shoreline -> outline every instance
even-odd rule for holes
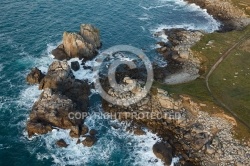
[[[189,3],[193,3],[199,6],[203,9],[206,9],[208,14],[212,15],[213,17],[221,22],[222,22],[222,26],[221,26],[219,31],[221,32],[225,32],[235,30],[240,30],[247,26],[249,23],[250,25],[250,19],[249,15],[245,14],[245,12],[239,8],[232,4],[231,0],[224,1],[216,0],[183,0]]]

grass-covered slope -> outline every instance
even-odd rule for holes
[[[206,34],[197,44],[192,47],[194,54],[202,60],[202,68],[201,72],[202,76],[198,79],[194,81],[187,83],[176,85],[165,85],[158,83],[153,84],[157,87],[160,87],[176,95],[185,94],[191,96],[195,99],[206,103],[211,106],[210,109],[205,109],[213,114],[215,110],[212,105],[217,105],[221,106],[221,102],[223,103],[243,121],[250,126],[250,39],[244,40],[241,44],[231,51],[227,58],[216,68],[209,79],[209,84],[211,89],[212,95],[208,90],[206,86],[206,82],[205,78],[207,74],[213,65],[218,61],[221,56],[243,37],[249,35],[250,37],[250,25],[241,31],[235,31],[224,33],[218,33]],[[238,134],[241,138],[246,136],[246,137],[250,138],[250,133],[248,129],[239,123],[237,130]]]

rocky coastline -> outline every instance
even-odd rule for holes
[[[113,113],[117,113],[117,119],[121,121],[130,121],[132,125],[127,129],[137,135],[144,135],[143,128],[147,128],[161,137],[162,141],[155,144],[152,149],[155,155],[165,163],[165,165],[170,165],[173,157],[179,157],[180,162],[175,165],[234,165],[238,166],[245,165],[250,165],[250,145],[234,139],[232,128],[237,124],[234,119],[226,115],[221,110],[216,114],[211,115],[203,111],[205,104],[195,102],[188,96],[182,95],[175,99],[164,90],[152,87],[150,93],[139,102],[126,107],[114,105],[108,102],[103,99],[102,106],[105,112]],[[68,115],[70,112],[83,114],[88,112],[89,98],[91,86],[87,82],[87,80],[79,80],[74,77],[73,72],[79,70],[81,66],[77,61],[73,62],[69,65],[67,60],[78,57],[83,63],[96,57],[97,52],[101,45],[99,30],[93,26],[88,24],[82,24],[80,27],[80,32],[64,32],[62,43],[52,53],[57,60],[50,65],[47,73],[42,73],[39,69],[35,68],[31,70],[26,79],[29,84],[39,84],[39,89],[43,90],[37,102],[34,103],[27,124],[27,128],[28,136],[31,137],[37,134],[45,134],[58,128],[71,130],[69,136],[79,139],[76,144],[82,143],[85,146],[89,147],[93,146],[97,140],[96,135],[97,131],[88,128],[84,123],[84,119],[70,119]],[[203,36],[202,32],[196,31],[189,31],[182,29],[171,29],[160,32],[168,36],[168,43],[159,42],[160,48],[156,49],[169,63],[166,69],[154,65],[154,72],[159,72],[157,79],[169,84],[177,84],[196,79],[202,72],[200,68],[201,60],[193,54],[190,48]],[[117,98],[125,100],[134,96],[140,96],[142,91],[141,87],[144,81],[144,77],[139,73],[143,73],[144,69],[137,69],[124,72],[117,72],[116,75],[120,84],[127,85],[136,83],[134,89],[123,94],[115,93],[114,89],[108,85],[108,78],[106,77],[101,81],[105,89],[108,94]],[[68,146],[64,140],[60,139],[55,143],[60,147],[66,147]],[[141,118],[134,118],[133,115],[142,116]],[[163,118],[155,117],[159,115]]]
[[[201,65],[203,61],[202,57],[198,57],[192,52],[191,47],[201,40],[202,36],[206,34],[205,32],[191,30],[179,29],[174,28],[172,29],[163,29],[162,31],[154,33],[157,38],[162,35],[166,35],[169,41],[165,42],[159,42],[156,44],[160,47],[155,50],[162,55],[164,59],[168,61],[168,66],[164,67],[155,66],[155,70],[158,74],[155,79],[166,84],[170,84],[171,85],[184,83],[189,82],[196,79],[201,76],[205,72],[205,68]],[[241,30],[245,27],[250,24],[250,19],[249,15],[245,14],[241,9],[232,4],[231,0],[226,0],[222,1],[218,0],[186,0],[187,2],[196,4],[197,5],[204,9],[216,19],[222,23],[219,32],[221,33],[225,33],[228,31],[237,30]]]
[[[116,113],[118,119],[122,121],[133,121],[132,125],[129,130],[132,130],[136,133],[143,128],[147,128],[156,133],[162,138],[162,141],[155,144],[153,148],[155,155],[163,161],[168,166],[172,161],[172,157],[180,157],[180,161],[178,165],[236,165],[238,166],[250,164],[249,155],[250,147],[233,138],[232,129],[237,123],[233,118],[226,115],[221,111],[212,115],[202,111],[206,104],[198,103],[194,102],[189,96],[182,96],[178,99],[173,98],[165,91],[161,89],[153,88],[149,94],[137,104],[126,107],[122,107],[110,104],[103,99],[103,106],[104,110],[110,113]],[[123,99],[123,94],[119,95],[113,93],[111,89],[109,94]]]
[[[207,10],[208,13],[221,22],[222,22],[222,25],[220,31],[227,31],[236,30],[240,30],[249,24],[250,24],[250,17],[242,10],[235,5],[234,4],[233,5],[231,0],[184,0],[190,3],[194,3],[202,8]]]

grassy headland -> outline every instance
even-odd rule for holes
[[[214,113],[219,110],[218,105],[220,108],[220,102],[224,103],[233,112],[245,123],[250,126],[250,55],[250,39],[244,41],[230,53],[230,54],[216,69],[212,74],[209,80],[209,83],[211,88],[212,94],[207,90],[205,77],[212,66],[217,62],[220,57],[244,36],[250,35],[250,25],[241,31],[233,31],[225,33],[220,33],[216,32],[211,34],[204,35],[200,41],[191,48],[195,56],[200,57],[202,64],[201,72],[201,77],[194,81],[187,83],[176,85],[165,85],[155,82],[154,86],[164,89],[177,96],[183,94],[190,95],[193,99],[206,104],[208,106],[203,110],[212,113]],[[238,123],[236,135],[239,138],[250,138],[250,132],[248,128],[239,122]],[[230,111],[226,113],[230,115]]]

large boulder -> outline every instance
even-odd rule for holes
[[[95,48],[100,48],[101,46],[100,35],[99,30],[92,25],[90,24],[81,24],[80,29],[80,33],[87,42],[92,44]]]
[[[40,83],[40,82],[44,77],[45,75],[37,68],[33,68],[29,74],[27,75],[26,80],[29,84],[36,84]]]
[[[56,142],[57,146],[62,147],[67,147],[69,145],[62,139],[61,139]]]
[[[69,65],[68,65],[66,61],[54,61],[49,67],[47,74],[41,82],[39,87],[40,91],[42,89],[48,88],[53,89],[58,89],[60,83],[64,82],[66,80],[74,77]]]
[[[78,61],[73,61],[72,63],[71,61],[71,66],[72,70],[77,71],[80,69],[80,65]]]
[[[86,136],[85,140],[82,141],[82,144],[85,146],[90,147],[94,145],[97,140],[96,137],[92,136]]]
[[[49,132],[50,130],[51,132],[53,128],[52,127],[50,124],[41,122],[41,123],[37,121],[28,121],[27,126],[27,130],[29,138],[30,137],[36,134],[45,134]]]
[[[96,47],[92,44],[85,40],[84,37],[77,33],[64,32],[63,37],[63,41],[64,49],[67,54],[69,58],[73,58],[78,57],[81,59],[83,58],[87,59],[91,59],[92,58],[96,55],[97,55]]]
[[[157,143],[153,145],[153,152],[157,158],[161,159],[166,165],[171,165],[172,161],[172,148],[168,143],[164,142],[157,142]]]
[[[54,59],[62,60],[69,59],[69,58],[65,51],[64,52],[64,48],[63,44],[60,44],[56,49],[52,50],[52,55],[56,58]]]
[[[34,135],[35,133],[40,134],[44,134],[52,130],[51,126],[65,129],[69,129],[73,127],[74,126],[78,126],[81,124],[81,120],[71,119],[69,118],[68,114],[71,112],[76,112],[76,109],[74,103],[67,97],[58,93],[53,93],[51,89],[45,89],[43,93],[41,95],[39,100],[34,104],[29,118],[30,118],[27,124],[27,129],[29,137],[30,136]]]

